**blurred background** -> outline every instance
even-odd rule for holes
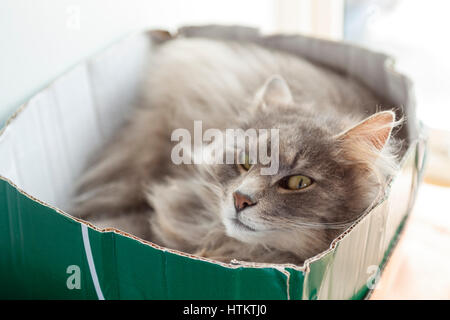
[[[398,246],[389,262],[378,287],[372,295],[373,299],[397,299],[450,298],[450,67],[450,42],[447,32],[450,28],[450,2],[444,0],[224,0],[171,0],[159,1],[137,0],[1,0],[0,5],[0,128],[17,108],[59,75],[87,57],[132,32],[148,28],[176,30],[178,26],[197,24],[235,24],[257,27],[264,33],[299,33],[334,40],[351,42],[394,56],[398,70],[408,75],[415,84],[419,118],[429,127],[430,138],[427,170],[414,211]]]

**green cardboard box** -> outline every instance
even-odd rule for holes
[[[0,298],[5,299],[238,299],[359,299],[368,297],[399,236],[414,202],[424,163],[426,140],[424,130],[416,118],[411,82],[404,76],[395,71],[392,59],[382,54],[344,43],[327,41],[296,35],[261,36],[257,30],[243,27],[206,26],[181,28],[176,35],[187,37],[201,36],[251,41],[297,54],[357,78],[394,105],[400,107],[407,121],[399,133],[405,140],[405,149],[400,170],[390,183],[387,193],[324,252],[306,261],[303,266],[237,262],[225,264],[167,249],[114,229],[102,230],[87,222],[72,217],[69,210],[74,181],[81,173],[89,156],[103,144],[121,124],[138,97],[146,59],[150,59],[155,44],[161,40],[161,32],[144,32],[130,36],[75,67],[63,75],[21,107],[0,132]]]

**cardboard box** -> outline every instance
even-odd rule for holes
[[[135,299],[358,299],[367,297],[393,249],[413,204],[424,163],[425,143],[424,131],[415,116],[415,104],[410,81],[394,70],[392,60],[387,56],[351,45],[298,36],[262,36],[254,28],[209,26],[181,28],[179,34],[186,37],[197,36],[225,38],[252,41],[291,52],[354,76],[395,105],[401,106],[407,121],[399,133],[406,141],[401,169],[391,182],[385,196],[334,242],[328,250],[306,261],[303,266],[242,263],[224,264],[160,247],[114,229],[101,230],[66,213],[73,191],[73,183],[83,170],[89,156],[106,141],[124,120],[138,95],[146,59],[151,59],[153,45],[160,40],[161,33],[146,32],[130,36],[77,66],[35,96],[18,111],[0,132],[0,298]]]

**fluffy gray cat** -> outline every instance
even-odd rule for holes
[[[213,40],[180,38],[168,41],[160,45],[151,57],[144,88],[145,98],[126,124],[94,160],[81,179],[74,214],[101,227],[115,227],[169,248],[226,262],[233,259],[256,262],[301,264],[306,259],[326,250],[332,241],[365,211],[382,192],[386,181],[396,167],[396,143],[391,136],[392,130],[399,122],[392,111],[374,112],[381,101],[362,85],[351,79],[292,55],[252,44]],[[192,132],[195,120],[203,120],[203,129],[252,128],[279,129],[279,170],[273,175],[262,175],[259,170],[264,165],[247,161],[242,164],[174,164],[170,156],[175,143],[170,140],[174,129],[185,128]]]

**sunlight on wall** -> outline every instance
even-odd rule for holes
[[[189,24],[236,24],[253,26],[268,32],[273,31],[273,12],[274,0],[235,0],[219,1],[197,0],[186,1],[178,0],[153,1],[141,0],[92,0],[1,0],[0,5],[0,128],[5,121],[18,107],[59,75],[77,63],[127,34],[131,32],[147,28],[163,28],[175,31],[177,26]]]
[[[365,1],[371,3],[364,12],[359,12],[367,21],[365,32],[361,33],[357,36],[350,36],[349,40],[356,41],[380,51],[393,55],[397,61],[397,69],[403,73],[409,75],[414,82],[415,86],[418,108],[418,117],[431,126],[444,129],[450,129],[450,68],[450,45],[447,32],[450,28],[450,20],[448,16],[450,5],[450,1],[434,1],[406,0],[388,3],[388,8],[383,8],[387,1]]]

